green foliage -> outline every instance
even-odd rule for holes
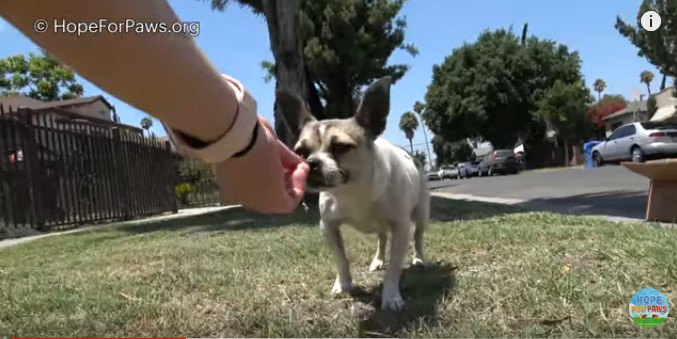
[[[81,84],[76,81],[74,73],[68,68],[60,64],[53,58],[46,54],[40,55],[29,53],[28,58],[21,54],[0,59],[0,97],[5,96],[21,94],[36,99],[46,101],[62,100],[74,98],[83,95],[84,90]]]
[[[423,116],[428,127],[447,142],[479,137],[491,142],[496,148],[512,148],[519,139],[527,140],[541,136],[542,124],[532,113],[537,109],[536,104],[558,79],[565,83],[581,82],[580,59],[577,52],[570,52],[565,45],[532,37],[526,39],[523,46],[512,31],[500,29],[482,33],[476,42],[458,48],[440,65],[434,65],[432,81],[426,94],[427,109]]]
[[[403,77],[410,66],[403,64],[388,65],[388,60],[395,49],[402,49],[414,57],[418,52],[415,46],[404,42],[404,31],[406,27],[406,19],[396,17],[403,5],[404,0],[302,0],[300,17],[305,60],[312,84],[317,90],[319,97],[326,107],[326,117],[331,118],[344,118],[352,116],[356,109],[360,89],[371,83],[374,79],[390,75],[393,79],[393,83]],[[275,64],[265,60],[261,64],[267,74],[263,77],[267,82],[274,77]]]
[[[418,128],[419,124],[418,120],[415,115],[411,112],[405,112],[401,117],[399,124],[399,128],[405,133],[406,138],[410,140],[413,139],[414,131]]]
[[[425,153],[417,150],[412,155],[416,164],[419,169],[424,169],[427,163],[427,157]]]
[[[653,116],[658,109],[657,103],[655,97],[656,96],[650,96],[648,100],[647,101],[647,110],[649,119]]]
[[[588,106],[592,101],[588,90],[581,82],[577,83],[567,84],[557,80],[553,86],[547,91],[543,97],[537,104],[538,109],[536,113],[553,127],[557,134],[558,139],[565,141],[565,144],[575,144],[583,140],[589,136],[592,127],[592,123],[586,115]]]
[[[147,131],[152,127],[153,123],[152,119],[148,117],[143,117],[140,122],[140,126]]]
[[[648,90],[649,95],[651,95],[650,84],[654,78],[654,74],[651,72],[647,70],[643,71],[642,71],[640,75],[640,82],[645,83],[647,87],[647,92]]]
[[[596,79],[593,85],[594,90],[598,93],[598,100],[601,100],[601,92],[603,92],[607,86],[605,81],[602,79]]]
[[[189,203],[189,194],[195,191],[195,186],[189,183],[182,183],[180,184],[175,186],[175,196],[176,198],[181,204],[186,205]]]
[[[438,167],[445,164],[451,164],[468,161],[473,157],[473,150],[466,140],[451,142],[445,141],[441,136],[436,136],[432,138],[433,149],[436,155],[436,161]]]
[[[673,77],[677,77],[677,2],[672,0],[643,0],[639,8],[636,18],[636,27],[624,21],[618,16],[614,27],[638,49],[638,55],[645,58],[663,73]],[[657,12],[661,17],[661,26],[658,30],[651,32],[646,31],[641,26],[641,17],[645,12],[650,10]]]
[[[180,182],[189,183],[194,185],[198,185],[207,182],[214,181],[213,174],[208,164],[198,160],[190,158],[185,158],[180,161],[178,166],[179,178]]]

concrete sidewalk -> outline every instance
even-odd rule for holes
[[[43,238],[67,234],[83,232],[91,230],[100,229],[105,227],[140,224],[150,222],[183,218],[220,211],[240,207],[239,205],[234,205],[230,206],[215,206],[181,209],[175,214],[172,213],[144,218],[98,225],[84,225],[72,230],[52,232],[43,234],[22,237],[2,240],[0,240],[0,249],[21,244]]]

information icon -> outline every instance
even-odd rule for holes
[[[658,29],[660,27],[661,23],[661,18],[659,14],[657,12],[653,11],[646,11],[642,16],[640,21],[643,28],[647,31],[654,31]]]

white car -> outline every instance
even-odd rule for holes
[[[442,166],[438,173],[442,180],[447,179],[458,179],[459,174],[458,169],[458,168],[451,166]]]
[[[426,174],[426,177],[428,181],[438,181],[442,179],[439,174],[438,172],[431,171]]]
[[[606,162],[630,160],[634,162],[644,162],[647,158],[668,157],[672,157],[677,156],[677,123],[659,122],[635,122],[618,127],[606,140],[592,148],[592,156],[593,162],[596,167],[601,166]]]

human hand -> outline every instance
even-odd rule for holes
[[[298,156],[290,150],[280,141],[276,138],[274,130],[263,118],[259,117],[259,130],[256,141],[252,149],[243,156],[238,158],[233,158],[215,165],[215,178],[219,187],[222,202],[242,205],[246,208],[257,212],[283,214],[293,212],[303,197],[309,169],[308,165]]]

